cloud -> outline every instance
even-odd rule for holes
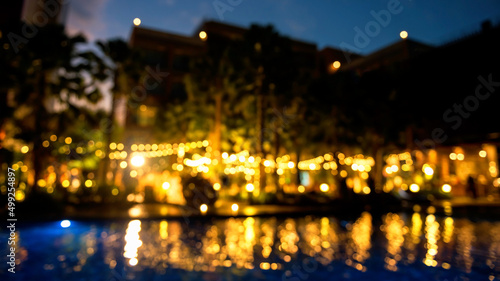
[[[107,27],[104,17],[104,11],[109,0],[98,0],[76,1],[69,1],[68,20],[66,26],[67,33],[71,35],[82,34],[90,41],[92,41],[104,34]]]

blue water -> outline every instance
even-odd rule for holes
[[[426,214],[389,214],[373,216],[367,212],[358,217],[347,219],[312,216],[285,218],[268,217],[203,219],[186,218],[163,220],[92,221],[72,221],[69,227],[63,228],[60,221],[37,223],[26,223],[18,222],[16,232],[16,274],[7,272],[8,237],[9,233],[2,229],[1,235],[1,266],[0,281],[12,276],[17,280],[276,280],[443,280],[499,280],[500,276],[500,222],[483,221],[473,222],[464,218],[438,217]]]

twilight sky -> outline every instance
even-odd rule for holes
[[[427,44],[438,45],[478,30],[482,21],[489,19],[494,24],[500,24],[500,0],[444,0],[440,1],[422,0],[266,0],[90,0],[67,0],[70,6],[67,21],[67,28],[71,33],[82,32],[87,35],[89,40],[114,38],[120,37],[128,41],[132,26],[132,20],[137,17],[141,19],[142,26],[185,35],[192,35],[196,27],[204,20],[211,19],[247,27],[252,23],[271,24],[282,34],[293,38],[316,43],[320,49],[326,46],[339,47],[343,43],[353,47],[360,53],[367,54],[390,44],[399,39],[400,30],[407,30],[410,38]],[[356,45],[355,37],[359,29],[366,34],[369,41]],[[381,15],[382,25],[373,17],[377,14]],[[391,15],[389,20],[385,15]]]

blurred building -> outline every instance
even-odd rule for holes
[[[187,98],[184,82],[184,77],[190,70],[190,64],[194,58],[207,51],[207,42],[209,37],[212,44],[223,48],[233,41],[243,39],[248,29],[246,28],[215,21],[205,21],[196,29],[192,35],[183,35],[136,26],[132,30],[129,42],[131,46],[144,52],[146,65],[152,71],[166,75],[165,77],[154,76],[160,79],[159,83],[147,90],[145,97],[138,106],[130,107],[125,111],[121,110],[120,112],[127,112],[126,122],[127,130],[127,142],[133,142],[150,141],[152,137],[151,129],[165,105],[174,100],[183,100]],[[331,73],[333,63],[339,60],[342,64],[347,63],[345,54],[341,51],[333,48],[328,48],[318,51],[316,44],[299,40],[291,39],[291,47],[293,55],[291,58],[301,74],[313,77],[326,73]],[[349,54],[356,58],[361,56],[354,54]]]

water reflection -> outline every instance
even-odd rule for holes
[[[406,272],[411,268],[432,267],[457,276],[461,274],[479,274],[492,280],[500,274],[500,222],[473,223],[469,220],[438,217],[432,214],[396,214],[390,213],[375,219],[370,213],[364,212],[356,220],[342,221],[333,217],[273,218],[247,217],[185,222],[181,220],[142,221],[134,219],[124,224],[116,222],[102,225],[90,224],[78,230],[70,228],[58,233],[51,232],[52,237],[37,245],[26,242],[31,235],[39,235],[40,229],[21,231],[19,237],[28,237],[19,241],[19,246],[28,258],[21,259],[19,266],[29,268],[42,264],[41,270],[52,273],[59,270],[67,274],[86,273],[98,263],[106,266],[99,270],[112,274],[122,274],[127,278],[131,278],[144,271],[162,275],[172,268],[203,274],[218,274],[223,270],[229,270],[234,274],[253,272],[289,271],[309,258],[318,263],[318,272],[332,269],[332,264],[342,264],[343,270],[353,270],[360,273],[380,270],[378,260],[382,261],[383,269],[387,272]],[[37,251],[46,251],[43,261],[29,258],[38,255]],[[46,243],[47,247],[43,249],[39,246]]]
[[[402,246],[405,240],[404,236],[408,232],[408,228],[398,214],[389,213],[385,216],[383,226],[382,224],[381,229],[385,234],[387,241],[387,253],[385,259],[385,268],[391,271],[397,271],[397,264],[402,258],[401,252],[402,250]]]

